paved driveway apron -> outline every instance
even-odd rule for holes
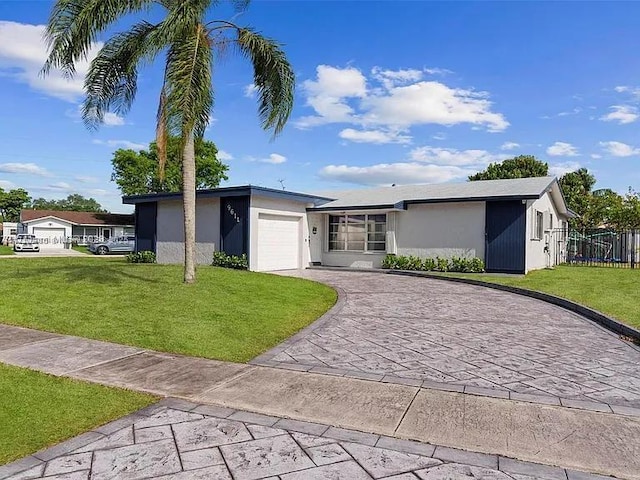
[[[621,340],[614,334],[569,311],[534,299],[486,288],[437,280],[371,273],[306,270],[286,273],[330,284],[340,290],[344,301],[341,308],[256,360],[277,366],[345,375],[355,375],[399,383],[412,380],[470,386],[539,395],[553,395],[564,399],[593,401],[640,408],[640,350]]]

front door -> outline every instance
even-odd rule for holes
[[[248,253],[248,229],[249,199],[248,195],[241,197],[231,197],[221,198],[221,210],[220,214],[221,220],[221,243],[220,250],[229,255],[240,255]]]
[[[110,239],[111,237],[111,229],[109,228],[103,228],[103,231],[102,236],[103,236],[105,241]]]
[[[518,273],[525,273],[526,233],[526,205],[518,201],[491,201],[486,203],[486,237],[485,266],[487,272]]]

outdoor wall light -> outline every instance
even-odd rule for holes
[[[317,234],[317,227],[315,226],[312,227],[312,232],[314,235]]]

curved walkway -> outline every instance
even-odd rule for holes
[[[586,319],[566,310],[535,299],[481,287],[430,279],[375,273],[320,270],[307,270],[285,273],[327,283],[341,292],[341,302],[330,314],[274,349],[257,358],[253,363],[428,387],[443,384],[454,390],[461,387],[473,393],[514,392],[521,395],[552,396],[562,398],[564,404],[585,402],[640,407],[640,350]]]

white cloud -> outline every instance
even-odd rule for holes
[[[342,130],[339,134],[339,137],[343,139],[358,143],[388,144],[391,143],[405,144],[411,142],[411,136],[403,135],[397,131],[369,130],[357,130],[350,128]]]
[[[605,152],[612,156],[617,157],[627,157],[640,154],[640,149],[636,148],[624,143],[615,141],[608,141],[604,142],[599,143]]]
[[[229,161],[234,159],[233,155],[223,150],[218,150],[217,157],[218,160],[223,161]]]
[[[500,148],[502,150],[512,150],[520,148],[520,144],[519,144],[515,142],[506,142],[502,144]]]
[[[635,97],[640,97],[640,87],[624,86],[615,86],[614,90],[619,93],[628,93]]]
[[[99,179],[95,177],[91,176],[90,176],[79,175],[74,177],[75,180],[81,183],[95,183],[99,181]]]
[[[0,172],[6,173],[17,174],[21,174],[41,176],[50,176],[50,173],[45,169],[33,163],[4,163],[0,165]]]
[[[121,126],[125,124],[125,122],[124,118],[114,113],[108,112],[107,111],[104,115],[104,125],[107,126]]]
[[[434,67],[432,68],[426,68],[424,69],[425,73],[432,75],[439,75],[443,76],[445,75],[455,73],[451,70],[443,68]]]
[[[110,112],[105,112],[103,119],[103,124],[108,127],[121,126],[125,125],[125,119],[117,114]],[[75,109],[68,109],[65,113],[66,116],[74,120],[74,122],[82,122],[82,105],[77,105]]]
[[[319,173],[321,177],[330,180],[365,185],[389,185],[393,183],[400,184],[431,183],[439,183],[468,176],[475,171],[452,166],[427,165],[415,162],[407,163],[378,164],[370,166],[361,167],[342,165],[330,165],[323,168]]]
[[[493,131],[503,131],[509,124],[502,114],[492,112],[488,94],[470,89],[452,88],[440,82],[421,80],[423,73],[419,70],[384,70],[378,67],[373,70],[371,80],[380,85],[368,89],[368,80],[362,72],[354,67],[338,68],[320,64],[317,68],[317,80],[307,80],[301,85],[306,98],[306,104],[315,111],[315,115],[300,118],[297,122],[297,127],[304,128],[333,123],[346,123],[366,127],[370,130],[374,127],[402,130],[421,124],[453,125],[467,123]]]
[[[90,51],[87,59],[76,63],[76,74],[73,79],[67,79],[58,71],[51,71],[47,77],[42,77],[39,73],[48,56],[47,49],[43,36],[45,29],[45,25],[37,25],[25,24],[7,21],[0,21],[0,73],[17,81],[28,85],[35,90],[59,99],[75,102],[83,95],[83,82],[91,61],[95,56],[101,47],[101,43],[95,44]]]
[[[551,156],[575,156],[579,155],[576,147],[569,143],[557,141],[546,149],[546,153]]]
[[[468,150],[459,150],[448,148],[440,148],[428,146],[412,149],[408,156],[412,161],[431,164],[449,166],[467,166],[472,165],[479,166],[483,166],[496,161],[500,161],[508,157],[505,155],[496,155],[483,150],[472,149]]]
[[[549,165],[549,174],[559,177],[567,173],[577,171],[582,166],[577,162],[562,162],[564,163],[552,164]]]
[[[95,144],[107,146],[113,148],[121,148],[135,150],[144,150],[148,146],[143,144],[133,142],[126,140],[103,140],[95,139],[91,142]]]
[[[0,188],[7,190],[15,189],[16,187],[16,185],[11,182],[4,180],[0,180]]]
[[[598,154],[591,154],[590,157],[594,159],[598,159],[602,158],[602,155]]]
[[[600,116],[600,120],[607,121],[616,121],[620,124],[627,124],[632,123],[638,119],[638,110],[636,107],[627,105],[615,105],[610,108],[611,112],[601,117]]]
[[[73,191],[73,187],[69,184],[65,182],[55,182],[57,183],[50,184],[44,187],[39,187],[40,190],[49,191],[65,192],[69,192]]]
[[[576,115],[582,112],[582,109],[579,107],[577,107],[569,111],[564,111],[557,114],[558,117],[569,116]]]
[[[274,164],[281,164],[286,162],[287,158],[285,156],[275,153],[271,153],[268,157],[259,159],[258,161],[260,162]]]
[[[362,106],[366,112],[363,116],[363,122],[370,124],[389,125],[407,128],[413,125],[426,124],[454,125],[462,123],[470,123],[474,125],[486,127],[490,131],[503,131],[509,124],[502,115],[491,112],[491,103],[487,98],[487,93],[468,90],[451,88],[439,82],[423,81],[414,84],[392,88],[382,95],[372,95],[363,99]]]
[[[256,94],[258,90],[257,86],[255,84],[251,83],[251,84],[245,86],[243,89],[244,96],[248,98],[255,98]]]
[[[379,67],[374,67],[371,72],[373,77],[385,86],[385,88],[391,88],[395,86],[415,82],[421,80],[423,77],[423,71],[414,69],[389,70],[385,70]]]
[[[442,132],[437,132],[439,133],[434,134],[431,138],[435,140],[445,140],[447,137],[446,133]]]

